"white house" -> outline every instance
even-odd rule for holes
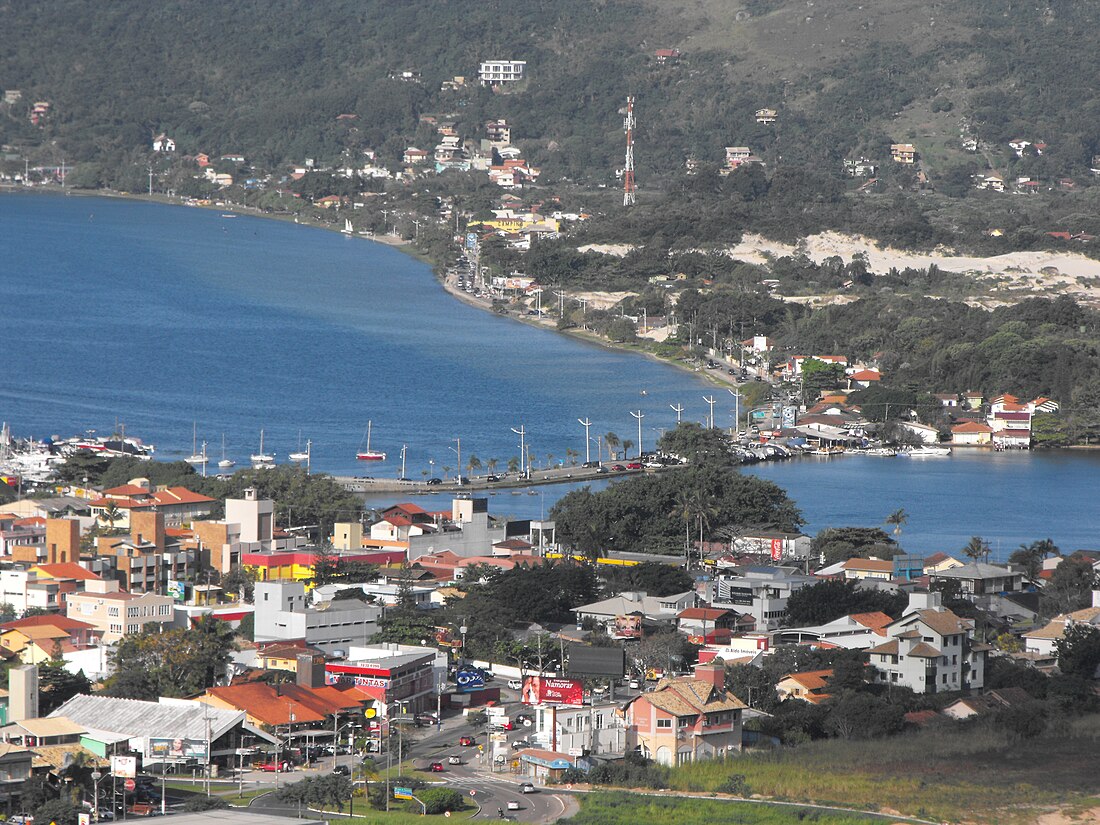
[[[176,152],[176,145],[173,139],[162,133],[153,138],[152,146],[153,152],[168,153]]]
[[[489,60],[481,63],[479,69],[479,79],[483,85],[496,85],[520,81],[524,77],[526,61],[510,60]]]

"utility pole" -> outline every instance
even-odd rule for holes
[[[148,194],[150,197],[153,193],[153,174],[152,163],[148,167]]]
[[[526,459],[526,441],[525,443],[526,431],[522,423],[520,429],[511,428],[512,432],[518,434],[521,439],[520,447],[521,451],[521,470],[525,478],[529,476],[529,465]]]
[[[684,409],[683,405],[677,404],[670,404],[670,407],[676,412],[677,416],[677,424],[679,425],[681,422],[681,416]]]
[[[739,430],[739,385],[734,389],[728,389],[728,392],[733,396],[735,401],[734,420],[734,433],[735,437]]]
[[[713,396],[703,396],[703,400],[709,405],[709,428],[714,428],[714,408],[715,400]]]
[[[586,459],[586,464],[590,463],[590,435],[589,437],[590,427],[592,422],[586,417],[585,419],[578,419],[578,421],[585,429]]]
[[[456,452],[458,465],[457,470],[458,486],[461,486],[462,482],[461,443],[461,438],[455,438],[454,440],[457,445],[457,449],[453,447],[449,448]]]
[[[642,420],[645,416],[643,412],[640,409],[636,412],[631,410],[630,413],[638,422],[638,442],[637,444],[640,458],[643,452],[642,439]]]

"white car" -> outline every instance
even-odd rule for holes
[[[515,690],[521,690],[523,686],[521,681],[517,679],[512,679],[507,682],[508,688]]]
[[[507,803],[507,810],[512,811],[516,811],[520,810],[520,806],[517,800],[509,800]]]

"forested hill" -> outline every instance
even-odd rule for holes
[[[1085,176],[1098,147],[1100,52],[1094,48],[1100,5],[1090,0],[973,0],[954,2],[835,0],[532,0],[528,2],[433,0],[328,0],[306,4],[289,0],[235,0],[227,4],[180,0],[51,0],[8,3],[0,4],[0,89],[23,91],[22,101],[0,105],[0,142],[34,157],[59,154],[116,168],[148,150],[151,136],[167,130],[183,153],[240,153],[263,165],[314,158],[334,162],[345,150],[370,147],[392,162],[409,143],[429,141],[421,113],[453,113],[467,138],[489,117],[508,117],[516,142],[548,178],[606,179],[622,161],[621,107],[627,93],[638,96],[638,175],[655,186],[692,156],[701,165],[722,163],[725,145],[746,145],[771,164],[816,166],[838,176],[840,159],[865,156],[882,163],[892,142],[915,142],[929,171],[948,188],[961,185],[977,167],[1018,174]],[[459,74],[474,82],[480,59],[526,59],[530,78],[510,95],[475,87],[441,92],[441,83]],[[1017,158],[1006,143],[1016,137],[1047,144],[1047,151]],[[52,103],[49,116],[33,127],[26,114],[38,99]],[[779,111],[776,125],[758,125],[752,114],[763,106]],[[984,142],[978,154],[960,148],[964,134]],[[680,49],[681,58],[658,63],[656,49]],[[420,83],[390,79],[402,71],[420,72]],[[355,132],[338,115],[357,114]]]

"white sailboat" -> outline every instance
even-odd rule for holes
[[[343,230],[341,230],[344,235],[351,236],[354,232],[352,223],[349,219],[345,219],[345,225]]]
[[[299,430],[298,437],[298,448],[296,452],[291,452],[288,456],[289,460],[295,462],[307,462],[310,457],[309,449],[311,443],[307,441],[307,448],[304,452],[301,448],[301,430]]]
[[[270,468],[275,466],[275,457],[274,453],[269,454],[264,452],[264,430],[261,428],[260,437],[260,446],[259,453],[250,456],[251,463],[254,469]]]
[[[366,436],[366,447],[359,450],[356,456],[358,460],[367,461],[384,461],[386,458],[386,452],[374,451],[371,448],[371,442],[372,422],[368,420],[368,426]]]
[[[235,461],[226,457],[226,448],[225,435],[223,432],[222,441],[222,457],[218,464],[218,468],[226,469],[235,466]]]
[[[193,447],[192,454],[185,458],[186,462],[193,465],[201,465],[206,461],[205,456],[198,451],[197,436],[197,424],[193,422]]]

